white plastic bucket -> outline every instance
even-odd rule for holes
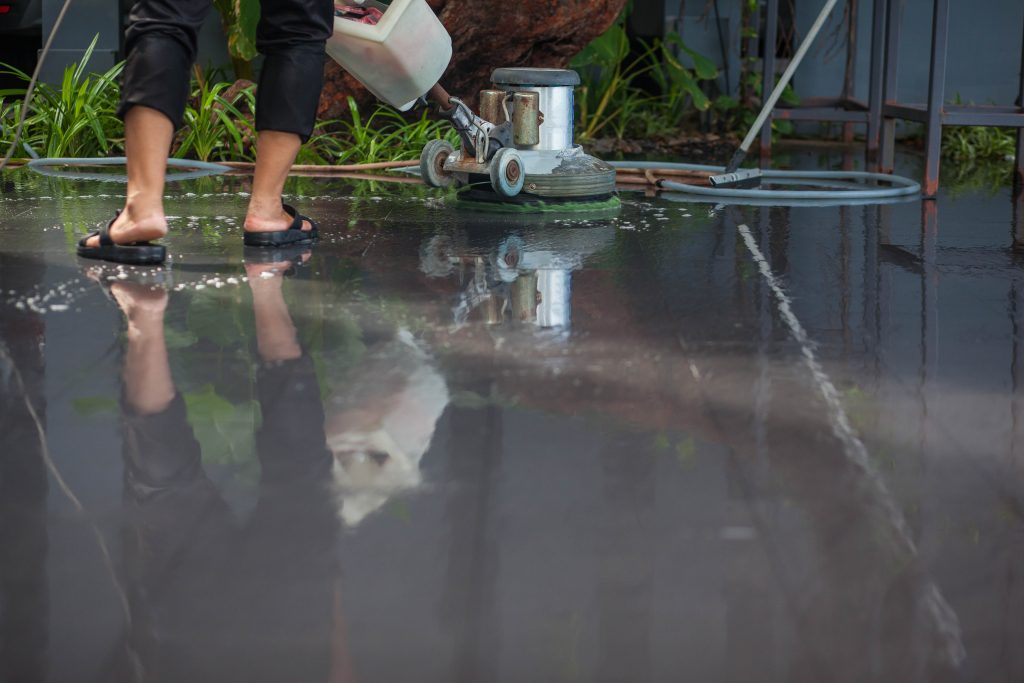
[[[376,25],[366,24],[335,16],[333,36],[327,42],[327,53],[378,98],[402,111],[407,110],[436,84],[449,64],[452,54],[451,38],[425,0],[393,0]]]

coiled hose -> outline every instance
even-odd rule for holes
[[[54,168],[61,166],[123,166],[127,161],[125,157],[110,157],[108,158],[42,158],[29,160],[26,165],[34,171],[47,176],[78,180],[94,180],[112,182],[127,182],[127,174],[90,173],[78,171],[65,171]],[[171,167],[193,169],[190,171],[168,175],[166,181],[180,181],[230,172],[230,167],[214,163],[192,160],[169,158],[166,163]]]
[[[713,201],[725,200],[734,203],[775,204],[807,201],[822,205],[870,203],[916,197],[920,191],[920,184],[903,176],[857,171],[805,171],[768,169],[761,172],[761,178],[767,186],[747,188],[692,185],[665,179],[657,179],[657,187]],[[704,173],[711,175],[722,173],[725,169],[718,166],[671,162],[645,162],[623,161],[608,163],[617,169],[655,170],[662,169]],[[821,189],[776,189],[770,185],[799,185]],[[891,186],[883,187],[867,183],[886,183]]]

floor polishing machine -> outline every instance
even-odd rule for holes
[[[492,73],[492,87],[479,93],[479,116],[462,100],[451,97],[449,109],[440,108],[438,114],[451,121],[461,140],[461,148],[457,150],[446,140],[434,140],[426,145],[421,155],[420,170],[426,183],[434,187],[460,186],[466,188],[458,194],[460,201],[509,204],[537,207],[551,205],[607,203],[615,201],[615,168],[585,152],[573,140],[574,114],[574,87],[580,83],[578,74],[572,70],[528,68],[499,68]]]
[[[557,205],[563,210],[617,205],[615,169],[585,152],[573,140],[574,116],[574,88],[581,83],[577,72],[562,69],[500,68],[493,71],[491,87],[479,93],[479,113],[475,113],[466,102],[445,92],[438,82],[452,58],[451,38],[425,0],[393,0],[388,6],[375,0],[337,0],[333,35],[326,46],[328,54],[379,98],[403,111],[428,98],[434,102],[438,115],[450,121],[460,137],[459,150],[445,140],[432,140],[422,151],[420,167],[424,181],[434,187],[460,186],[459,201],[492,206],[535,208]]]

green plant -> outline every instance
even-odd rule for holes
[[[0,95],[0,146],[4,152],[8,149],[13,141],[23,104],[23,97],[15,97],[9,101],[4,97]],[[29,148],[24,142],[23,136],[20,148],[15,150],[14,155],[18,156],[20,151],[29,152]]]
[[[1002,160],[1016,152],[1016,136],[1013,130],[989,127],[962,127],[958,126],[944,128],[942,135],[942,154],[944,158],[959,163],[971,163],[982,160]]]
[[[671,34],[664,40],[642,45],[641,54],[631,58],[629,42],[624,26],[626,15],[624,11],[615,23],[573,59],[572,66],[580,72],[582,81],[578,96],[578,137],[586,141],[610,130],[619,140],[628,134],[644,136],[677,129],[691,106],[698,111],[706,110],[711,104],[699,83],[717,77],[718,71],[712,62],[687,46],[677,34]],[[676,57],[676,52],[690,55],[694,65],[691,70]],[[642,76],[654,84],[649,93],[638,86],[637,82]]]
[[[218,160],[249,160],[253,158],[249,142],[253,135],[253,124],[236,105],[241,101],[251,113],[255,108],[254,86],[244,87],[232,95],[226,94],[233,84],[223,82],[213,83],[196,67],[191,102],[187,105],[184,114],[181,138],[174,156],[180,158],[196,158],[203,161]]]
[[[753,124],[762,105],[763,82],[760,73],[751,71],[744,74],[744,91],[750,93],[746,105],[742,107],[739,100],[727,95],[721,95],[714,100],[711,111],[718,127],[724,130],[744,135]],[[794,128],[791,121],[773,118],[771,122],[773,137],[792,134]],[[800,99],[792,85],[788,84],[780,96],[780,102],[790,106],[799,105]]]
[[[54,157],[83,157],[104,156],[121,149],[123,142],[123,127],[116,114],[120,93],[118,79],[124,64],[117,64],[101,74],[86,74],[86,68],[97,42],[98,35],[89,45],[79,63],[68,66],[65,70],[59,88],[43,82],[37,84],[26,120],[22,138],[24,144],[39,156]],[[0,106],[0,119],[3,123],[4,136],[9,146],[16,118],[8,118],[20,114],[20,103]],[[11,66],[1,65],[0,73],[17,77],[27,83],[31,80],[29,75]],[[24,98],[25,88],[0,90],[0,98]]]
[[[418,158],[423,146],[431,139],[445,138],[457,145],[458,139],[456,133],[447,122],[430,120],[425,110],[418,118],[409,121],[397,111],[381,106],[374,107],[369,116],[364,117],[354,98],[348,97],[349,118],[322,124],[322,130],[307,143],[315,157],[321,159],[323,163],[367,163]]]
[[[260,15],[259,0],[214,0],[213,4],[221,19],[222,27],[226,39],[229,56],[232,60],[236,78],[251,80],[253,76],[252,60],[258,55],[255,44],[257,27]]]

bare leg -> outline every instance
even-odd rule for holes
[[[292,224],[292,218],[283,210],[281,197],[285,181],[301,145],[299,136],[295,134],[269,130],[259,131],[257,142],[257,159],[253,183],[253,188],[244,225],[245,230],[251,232],[264,232],[286,230]],[[312,226],[307,222],[303,222],[303,231],[311,230]]]
[[[137,105],[129,110],[125,116],[125,144],[128,180],[125,206],[123,211],[111,227],[110,234],[115,243],[121,244],[159,239],[167,234],[167,226],[162,202],[166,169],[166,163],[174,133],[173,124],[165,115],[154,109]],[[98,246],[99,238],[95,237],[87,242],[88,246]]]
[[[164,332],[164,316],[168,299],[167,290],[131,283],[113,283],[110,291],[125,314],[128,326],[127,335],[127,347],[123,371],[125,398],[128,404],[137,414],[144,415],[156,414],[165,411],[175,397],[175,389],[169,365]]]
[[[261,359],[265,362],[292,360],[302,357],[302,350],[299,343],[296,330],[282,292],[283,278],[278,276],[270,277],[262,277],[263,273],[278,269],[286,269],[292,265],[288,262],[274,264],[246,264],[246,270],[252,292],[258,353]],[[309,258],[308,251],[302,258]]]

